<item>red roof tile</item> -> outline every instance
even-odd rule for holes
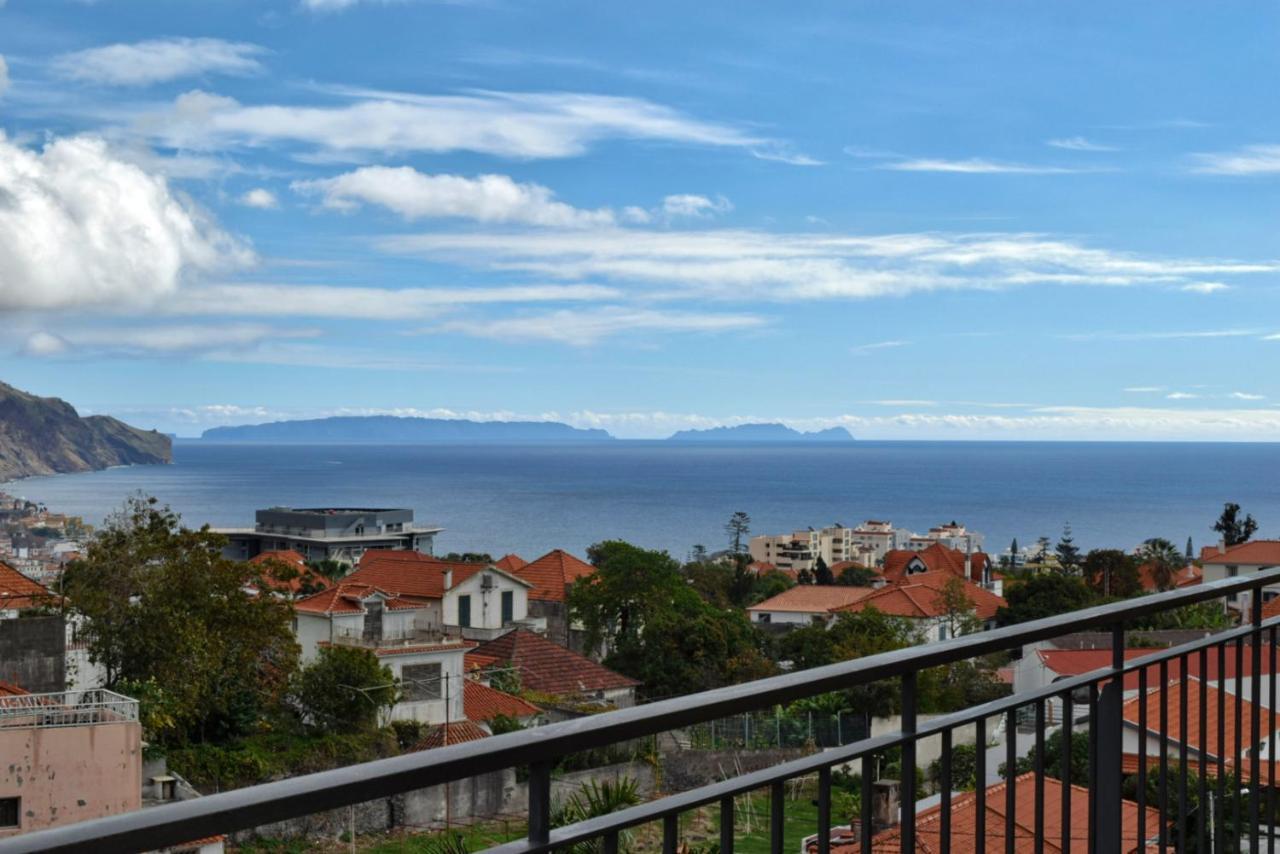
[[[594,693],[598,691],[637,687],[639,682],[615,672],[549,640],[523,629],[517,629],[481,645],[474,651],[480,655],[490,656],[497,661],[514,666],[519,673],[522,687],[528,691],[556,696],[571,696]]]
[[[538,707],[520,698],[485,685],[472,679],[465,679],[464,684],[464,708],[466,717],[473,721],[489,721],[500,715],[518,719],[534,716],[541,711]]]
[[[495,566],[505,571],[513,573],[526,566],[529,563],[516,554],[508,554],[493,563]]]
[[[776,612],[827,613],[858,601],[875,592],[873,588],[838,585],[811,585],[805,584],[792,587],[774,596],[748,608],[748,612]]]
[[[1190,748],[1204,750],[1212,756],[1217,756],[1221,747],[1231,751],[1236,739],[1235,717],[1238,713],[1241,718],[1240,740],[1245,750],[1252,748],[1250,735],[1254,715],[1259,715],[1260,731],[1264,740],[1272,736],[1276,729],[1275,717],[1271,711],[1248,700],[1239,699],[1232,693],[1213,686],[1207,686],[1194,677],[1187,677],[1189,715],[1185,741]],[[1145,702],[1147,714],[1146,726],[1149,732],[1159,733],[1161,709],[1167,709],[1167,730],[1170,741],[1180,743],[1184,740],[1179,720],[1181,705],[1179,681],[1171,681],[1164,690],[1154,687],[1141,697],[1135,697],[1125,702],[1123,712],[1125,720],[1133,724],[1138,724],[1141,705]],[[1207,716],[1208,730],[1207,737],[1199,731],[1200,692],[1203,686],[1207,694],[1208,712]],[[1219,716],[1218,711],[1220,701],[1224,711],[1222,723],[1226,742],[1220,743],[1218,739]]]
[[[2,680],[0,680],[0,697],[5,696],[24,696],[30,693],[15,683]]]
[[[260,564],[269,561],[278,561],[295,566],[300,568],[305,566],[306,561],[304,557],[295,550],[288,549],[262,552],[250,559],[248,563],[255,564]]]
[[[425,603],[411,598],[393,596],[386,591],[371,585],[344,581],[335,586],[305,597],[293,603],[296,610],[309,613],[328,614],[342,613],[349,614],[357,614],[366,611],[362,601],[374,594],[381,594],[384,598],[384,607],[388,610],[405,610],[425,607]]]
[[[490,734],[473,721],[463,720],[435,727],[431,730],[412,749],[416,751],[438,748],[487,738]]]
[[[908,565],[915,559],[925,566],[925,571],[930,572],[946,571],[954,575],[964,577],[965,561],[966,555],[961,551],[949,548],[939,543],[935,543],[923,550],[891,550],[886,553],[883,562],[883,574],[889,581],[902,581],[910,575],[907,571]],[[974,552],[970,557],[970,580],[980,582],[990,559],[984,552]],[[1000,577],[998,573],[992,571],[991,577]]]
[[[331,583],[327,578],[308,567],[302,555],[292,550],[262,552],[248,562],[264,569],[261,579],[266,587],[281,593],[300,594],[305,586],[313,590],[327,588]],[[281,569],[286,571],[273,573],[273,569]]]
[[[0,560],[0,609],[22,609],[33,608],[54,603],[57,599],[46,587],[24,575],[12,566]]]
[[[1253,540],[1226,549],[1224,554],[1215,547],[1202,549],[1202,560],[1203,564],[1224,565],[1242,565],[1275,566],[1280,565],[1280,540]]]
[[[1111,649],[1040,649],[1037,654],[1048,670],[1063,677],[1076,676],[1111,666]],[[1217,652],[1212,650],[1208,654],[1208,673],[1201,673],[1198,654],[1189,656],[1188,676],[1216,683],[1220,678]],[[1156,648],[1126,648],[1125,661],[1142,657],[1163,650]],[[1234,654],[1229,650],[1225,660],[1226,666],[1223,673],[1226,679],[1235,679],[1237,671]],[[1180,660],[1175,659],[1168,662],[1169,679],[1175,682],[1182,677]],[[1138,671],[1125,674],[1124,690],[1137,690],[1140,684]],[[1159,666],[1148,667],[1148,684],[1153,692],[1159,688]],[[1247,652],[1243,655],[1241,672],[1246,678],[1252,674],[1251,655]],[[1271,672],[1269,651],[1265,645],[1262,657],[1264,674]]]
[[[840,611],[856,612],[872,607],[884,614],[919,619],[939,617],[946,613],[941,594],[947,583],[959,577],[947,571],[935,571],[910,575],[902,582],[890,584],[849,605],[836,609]],[[961,578],[967,596],[973,604],[976,616],[983,621],[993,619],[999,608],[1005,606],[1005,600],[979,585]]]
[[[556,549],[520,568],[515,574],[531,583],[533,587],[529,592],[529,598],[553,601],[565,601],[568,586],[580,578],[595,573],[595,567],[560,549]]]
[[[1201,583],[1203,579],[1203,569],[1194,565],[1189,565],[1175,571],[1172,580],[1172,589],[1196,585]],[[1156,564],[1153,560],[1138,566],[1138,573],[1139,581],[1144,590],[1154,592],[1159,590],[1155,575]]]
[[[417,552],[405,550],[369,550],[364,553],[356,569],[344,581],[370,584],[393,594],[430,599],[443,598],[445,571],[452,571],[452,584],[456,586],[479,572],[496,568],[489,564],[448,562]],[[503,573],[522,581],[518,573]]]

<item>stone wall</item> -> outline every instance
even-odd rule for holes
[[[688,750],[666,753],[662,756],[661,775],[661,787],[664,792],[671,793],[684,791],[744,773],[748,773],[770,767],[806,755],[807,750],[787,748],[772,749],[743,751],[725,750]]]
[[[25,617],[0,620],[0,679],[13,683],[32,693],[58,692],[65,689],[66,635],[62,616],[55,616]]]

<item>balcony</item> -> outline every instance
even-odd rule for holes
[[[139,701],[105,689],[91,689],[48,693],[11,695],[0,696],[0,729],[23,728],[59,728],[137,722],[139,718]]]
[[[1275,673],[1278,618],[1262,620],[1260,589],[1280,582],[1280,568],[1110,605],[537,728],[267,784],[0,841],[0,852],[64,851],[127,852],[153,849],[521,766],[528,768],[527,837],[487,849],[500,854],[544,853],[582,842],[598,842],[604,852],[617,852],[624,832],[650,823],[661,828],[655,847],[672,854],[680,847],[680,816],[717,805],[720,852],[735,850],[734,799],[762,789],[770,793],[766,819],[772,852],[795,851],[783,843],[789,782],[816,777],[816,816],[807,850],[815,854],[902,851],[1131,851],[1136,850],[1257,851],[1274,846],[1269,819],[1276,814],[1276,724],[1269,714],[1241,714],[1243,696],[1274,710],[1277,682],[1262,673]],[[552,766],[562,755],[654,736],[820,694],[888,681],[896,683],[902,710],[900,728],[558,828],[551,825]],[[927,669],[994,653],[1008,652],[1088,628],[1112,633],[1111,665],[1038,688],[922,721],[917,712],[918,676]],[[1252,609],[1243,625],[1139,657],[1124,658],[1124,626],[1130,621],[1252,590]],[[980,782],[1005,773],[1004,783],[953,792],[953,746],[973,732],[981,745],[996,727],[1014,733],[1030,722],[1031,746],[1021,755],[1018,738],[1007,738],[1005,755],[995,760],[984,750],[974,751],[974,778]],[[832,780],[835,769],[901,751],[901,780],[879,781],[864,773],[858,815],[833,816]],[[1046,735],[1061,720],[1066,754],[1074,742],[1088,745],[1088,778],[1074,780],[1070,763],[1051,764],[1046,757]],[[917,748],[926,742],[941,744],[938,793],[933,804],[918,801]],[[1209,673],[1216,661],[1217,687],[1170,674]]]

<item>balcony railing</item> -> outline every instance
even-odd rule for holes
[[[901,750],[901,807],[894,846],[875,841],[876,850],[918,851],[916,747],[923,739],[941,739],[940,804],[929,830],[940,853],[998,850],[1041,852],[1047,848],[1104,853],[1158,848],[1185,851],[1271,850],[1275,842],[1262,817],[1275,815],[1275,737],[1261,731],[1261,715],[1249,714],[1249,746],[1265,743],[1264,750],[1243,750],[1241,704],[1233,701],[1235,745],[1226,736],[1225,692],[1170,679],[1171,665],[1184,675],[1193,661],[1207,677],[1211,659],[1217,661],[1219,688],[1226,688],[1228,655],[1235,663],[1234,690],[1274,710],[1276,679],[1262,683],[1264,649],[1269,673],[1275,673],[1278,618],[1262,621],[1262,588],[1280,583],[1279,569],[1046,618],[1040,620],[509,734],[309,775],[2,840],[0,851],[129,852],[155,849],[519,766],[529,767],[528,837],[489,849],[500,854],[531,854],[598,839],[604,852],[617,852],[623,831],[654,822],[662,823],[662,851],[676,852],[681,814],[719,804],[721,853],[734,851],[734,797],[762,789],[770,790],[770,849],[782,853],[786,781],[817,775],[818,785],[814,851],[830,852],[832,769]],[[825,693],[895,679],[901,688],[901,729],[565,826],[551,827],[551,773],[559,757]],[[921,671],[1101,626],[1114,633],[1111,666],[919,723],[917,693]],[[1125,661],[1124,626],[1133,620],[1247,591],[1252,605],[1247,624],[1175,647]],[[960,730],[976,730],[978,745],[985,745],[992,719],[1004,721],[1008,780],[1019,758],[1016,725],[1027,707],[1035,728],[1030,754],[1035,797],[1023,805],[1010,784],[988,812],[988,756],[976,749],[976,791],[962,796],[952,793],[952,747]],[[1069,765],[1046,767],[1046,709],[1052,701],[1062,713],[1065,756],[1073,739],[1085,739],[1089,747],[1089,779],[1073,780]],[[1140,716],[1135,769],[1126,770],[1123,746],[1125,677],[1137,674]],[[853,851],[873,851],[873,775],[862,774],[861,820],[852,823]],[[1200,753],[1187,748],[1189,724],[1207,737],[1216,727],[1218,749]],[[1046,814],[1071,818],[1073,797],[1087,800],[1085,828],[1070,820],[1046,822]],[[951,827],[960,796],[972,813],[965,827]],[[1135,773],[1139,780],[1133,801],[1125,800],[1122,781]],[[1148,716],[1146,697],[1157,690],[1162,711]],[[1171,708],[1176,710],[1180,746],[1171,749]],[[1046,792],[1050,771],[1062,783],[1050,804]],[[1210,807],[1194,809],[1190,798],[1194,784],[1197,802]]]
[[[74,727],[102,724],[136,722],[139,718],[139,701],[105,689],[89,689],[49,693],[7,695],[0,697],[0,729]]]

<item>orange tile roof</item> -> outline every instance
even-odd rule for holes
[[[1064,677],[1081,675],[1111,666],[1111,649],[1038,649],[1037,655],[1049,671]],[[1209,682],[1217,682],[1221,678],[1234,679],[1237,673],[1234,652],[1229,650],[1225,660],[1225,668],[1220,677],[1217,651],[1210,650],[1207,660],[1208,666],[1206,674],[1201,672],[1198,653],[1189,656],[1188,676],[1202,678]],[[1157,648],[1127,648],[1124,654],[1127,661],[1165,650]],[[1182,676],[1180,660],[1175,659],[1168,661],[1167,670],[1169,677],[1175,684]],[[1153,692],[1159,688],[1159,665],[1148,667],[1148,686]],[[1137,690],[1140,684],[1138,671],[1125,674],[1124,690]],[[1251,655],[1247,649],[1243,656],[1241,672],[1245,678],[1252,675]],[[1262,674],[1271,673],[1269,649],[1264,644],[1262,658]]]
[[[951,851],[955,854],[1002,854],[1006,849],[1006,783],[1000,782],[988,787],[985,793],[985,839],[980,846],[976,842],[977,800],[973,792],[956,795],[951,804]],[[1034,851],[1036,846],[1034,818],[1036,785],[1034,771],[1015,777],[1014,850],[1021,853]],[[1046,775],[1043,782],[1044,837],[1041,841],[1045,851],[1060,853],[1064,820],[1062,809],[1063,783]],[[1064,817],[1071,833],[1072,850],[1087,849],[1091,789],[1072,784],[1070,814]],[[916,818],[917,852],[941,852],[941,829],[942,809],[940,804],[923,811]],[[1139,807],[1136,803],[1126,800],[1121,803],[1122,851],[1146,850],[1145,841],[1138,838]],[[901,851],[901,827],[895,827],[874,835],[872,850],[878,854],[896,854]],[[857,839],[847,836],[832,840],[831,851],[837,854],[856,854],[860,849]],[[1160,822],[1159,810],[1148,807],[1146,811],[1146,830],[1153,835]],[[816,842],[809,845],[809,851],[816,851]]]
[[[488,721],[500,715],[518,719],[534,716],[541,712],[540,708],[520,698],[485,685],[472,679],[465,679],[464,684],[464,709],[466,717],[473,721]]]
[[[1241,718],[1241,743],[1246,750],[1251,748],[1250,736],[1254,714],[1259,715],[1260,731],[1265,740],[1276,731],[1276,720],[1272,711],[1213,686],[1207,686],[1207,736],[1199,731],[1201,681],[1193,677],[1188,677],[1188,730],[1184,738],[1188,747],[1197,750],[1202,749],[1212,757],[1218,756],[1220,748],[1233,753],[1236,736],[1235,719],[1238,712]],[[1159,735],[1161,709],[1167,709],[1168,736],[1171,742],[1181,743],[1184,739],[1180,723],[1181,701],[1178,681],[1171,681],[1165,691],[1151,689],[1145,696],[1132,698],[1124,703],[1123,712],[1125,720],[1133,725],[1138,723],[1141,704],[1146,703],[1147,731]],[[1225,744],[1220,744],[1218,740],[1218,703],[1223,703]]]
[[[289,564],[297,567],[301,567],[305,566],[306,560],[301,554],[291,549],[260,552],[248,561],[251,564],[260,564],[265,562],[274,560]]]
[[[908,577],[907,567],[914,559],[918,559],[925,567],[926,572],[946,571],[954,575],[964,577],[965,559],[966,555],[961,551],[949,548],[939,543],[935,543],[923,550],[891,550],[886,553],[883,562],[883,574],[889,581],[901,581]],[[974,552],[970,557],[970,580],[981,581],[983,573],[990,559],[984,552]],[[999,573],[992,571],[990,575],[994,578],[1000,577]]]
[[[639,682],[609,669],[549,640],[524,629],[516,629],[496,639],[480,645],[475,652],[516,668],[520,676],[522,688],[528,691],[556,696],[572,696],[593,693],[597,691],[637,687]]]
[[[41,584],[29,578],[7,563],[0,561],[0,609],[24,609],[53,604],[57,601],[57,597]]]
[[[1173,589],[1186,587],[1200,584],[1203,579],[1203,569],[1194,565],[1188,565],[1183,568],[1175,571],[1172,579]],[[1150,561],[1138,566],[1138,573],[1139,581],[1144,590],[1155,592],[1159,589],[1155,576],[1156,565],[1154,561]]]
[[[902,582],[890,584],[851,604],[837,610],[855,612],[871,607],[887,615],[919,619],[939,617],[946,613],[941,594],[947,583],[959,577],[947,571],[935,571],[910,575]],[[976,616],[983,621],[992,619],[1000,607],[1005,606],[1005,600],[979,585],[961,578],[967,596],[973,604]]]
[[[1262,611],[1262,616],[1264,620],[1276,616],[1280,616],[1280,596],[1272,598],[1269,602],[1264,603]]]
[[[0,696],[24,696],[30,693],[15,683],[2,680],[0,680]]]
[[[475,641],[447,640],[436,643],[430,643],[405,646],[379,647],[373,650],[376,655],[381,657],[399,655],[410,655],[422,653],[473,649],[477,645]]]
[[[772,563],[763,561],[756,561],[748,564],[747,569],[757,575],[761,575],[778,570],[778,567]]]
[[[473,721],[463,720],[435,727],[426,734],[414,747],[414,751],[431,749],[474,741],[489,737],[489,733]]]
[[[556,549],[540,557],[520,568],[515,574],[531,583],[533,587],[528,594],[530,599],[553,601],[565,601],[568,586],[577,580],[595,572],[595,567],[560,549]]]
[[[1219,551],[1218,547],[1208,547],[1202,550],[1202,563],[1218,565],[1247,565],[1270,566],[1280,565],[1280,540],[1252,540],[1238,545],[1226,548],[1225,553]]]
[[[518,555],[514,554],[508,554],[493,563],[495,566],[505,571],[514,573],[529,563]]]
[[[266,570],[260,578],[264,586],[281,593],[297,594],[301,593],[305,585],[311,589],[316,590],[328,587],[331,583],[327,578],[306,566],[306,562],[302,555],[292,550],[263,552],[250,559],[249,563],[262,567]],[[294,573],[268,571],[274,567],[285,567]]]
[[[425,602],[409,598],[393,596],[386,591],[372,585],[345,581],[334,586],[305,597],[293,603],[296,610],[308,613],[329,614],[341,613],[356,614],[366,611],[362,601],[375,594],[381,594],[385,597],[383,606],[388,610],[405,610],[425,607]]]
[[[491,666],[499,660],[493,656],[470,652],[465,655],[464,665],[467,671],[481,670]]]
[[[827,613],[853,603],[875,592],[872,587],[859,587],[840,585],[817,585],[801,584],[790,588],[774,596],[748,608],[748,612],[776,612]]]
[[[496,568],[489,564],[448,562],[417,552],[405,550],[369,550],[364,553],[356,569],[343,581],[370,584],[393,594],[428,599],[441,599],[444,594],[444,577],[446,571],[452,571],[452,583],[455,587],[479,572]],[[496,570],[518,580],[523,580],[518,573],[506,573],[499,569]]]

